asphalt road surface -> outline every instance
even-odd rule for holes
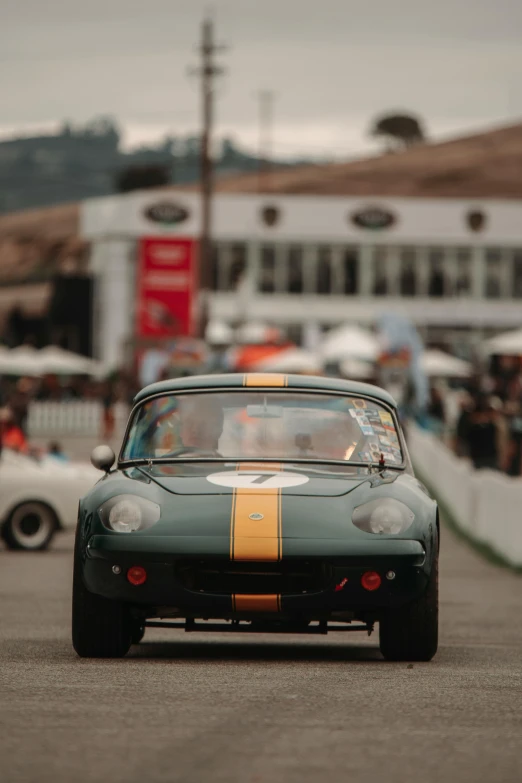
[[[344,634],[335,637],[192,635],[179,631],[149,630],[143,643],[121,661],[79,660],[71,648],[69,624],[73,540],[70,534],[57,539],[53,551],[37,554],[0,553],[0,783],[102,783],[153,783],[167,781],[242,783],[306,783],[311,780],[332,783],[436,783],[519,783],[522,779],[522,578],[484,563],[445,530],[441,566],[442,613],[440,650],[431,664],[384,663],[373,638]]]

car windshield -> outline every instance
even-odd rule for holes
[[[208,457],[238,460],[255,458],[280,460],[309,459],[316,461],[335,460],[363,463],[379,462],[383,458],[387,465],[399,465],[404,462],[394,420],[390,412],[373,400],[365,398],[293,391],[265,391],[239,390],[169,395],[154,398],[144,403],[137,409],[122,450],[122,460],[172,458],[186,459]]]

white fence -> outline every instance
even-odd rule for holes
[[[432,434],[412,426],[408,430],[409,449],[420,478],[424,480],[437,497],[452,515],[461,529],[473,539],[487,545],[511,565],[522,566],[522,479],[509,477],[503,474],[489,470],[475,471],[469,462],[456,456]]]
[[[84,400],[84,401],[44,402],[35,402],[30,404],[27,425],[30,438],[61,436],[96,437],[101,437],[103,430],[103,405],[97,401]],[[115,424],[115,433],[120,436],[123,431],[128,415],[128,406],[119,402],[114,406]]]

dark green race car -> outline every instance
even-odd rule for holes
[[[437,650],[439,524],[437,507],[413,473],[393,399],[381,388],[331,378],[259,374],[190,377],[153,384],[138,393],[115,470],[115,456],[108,447],[97,447],[92,461],[107,473],[80,502],[74,561],[72,634],[75,651],[85,657],[123,657],[149,626],[182,628],[188,631],[326,633],[330,631],[372,631],[378,621],[381,652],[387,660],[430,660]]]

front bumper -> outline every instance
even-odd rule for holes
[[[140,607],[148,617],[175,615],[197,618],[249,618],[267,612],[277,612],[279,617],[285,617],[321,620],[353,612],[354,616],[405,604],[419,596],[426,589],[430,568],[423,545],[419,541],[380,539],[353,542],[328,539],[283,539],[283,561],[264,567],[259,563],[231,564],[227,539],[207,537],[183,537],[94,535],[88,542],[83,570],[86,587],[91,592]],[[381,586],[372,593],[361,586],[361,576],[369,570],[378,572],[382,580]],[[127,579],[127,570],[133,566],[143,566],[147,572],[146,583],[134,587]],[[235,601],[238,593],[243,597],[277,595],[277,601],[251,599]],[[386,576],[391,570],[396,575],[392,580]],[[248,587],[248,576],[253,578],[252,589]],[[113,566],[119,566],[120,573],[113,573]],[[208,578],[208,571],[213,571],[214,580]],[[187,570],[192,569],[190,580],[186,576]]]

